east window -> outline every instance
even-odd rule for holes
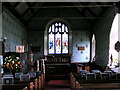
[[[69,31],[67,26],[63,23],[59,22],[54,22],[56,23],[53,23],[49,26],[48,31],[48,45],[49,49],[48,50],[48,54],[68,54],[68,52],[69,48],[68,50],[69,44],[68,46],[69,38],[68,40],[69,36],[68,33]]]

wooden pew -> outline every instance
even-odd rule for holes
[[[34,90],[34,84],[35,83],[31,82],[29,88],[30,90]]]
[[[42,80],[41,76],[42,75],[38,76],[38,78],[30,80],[31,81],[33,82],[30,82],[29,90],[41,90],[42,83],[41,83],[43,79]]]
[[[28,85],[24,84],[11,84],[9,85],[2,85],[2,90],[21,90]]]
[[[24,90],[28,90],[28,88],[26,87],[24,88],[22,89]]]
[[[76,81],[75,88],[74,90],[82,90],[80,89],[85,90],[96,89],[100,89],[105,90],[103,89],[111,90],[111,89],[115,90],[113,89],[117,90],[115,89],[119,90],[120,88],[120,80],[118,79],[107,79],[103,80],[105,79],[100,79],[86,80],[81,79],[79,74],[75,73],[71,74],[71,76],[73,77],[72,80],[71,84],[72,82],[74,87],[74,77]]]
[[[43,90],[44,89],[45,81],[45,75],[43,74],[39,76],[37,77],[39,78],[33,78],[29,80],[25,81],[20,81],[19,79],[15,79],[14,82],[14,84],[4,85],[2,85],[2,90],[10,90],[8,89],[13,90],[19,90],[26,89],[26,86],[28,90]]]
[[[80,89],[80,85],[78,81],[76,81],[75,85],[75,87],[76,85],[75,90],[79,90]]]
[[[39,83],[38,84],[39,90],[41,90],[42,86],[42,81],[41,76],[38,77],[38,81]]]
[[[3,84],[2,86],[2,90],[8,90],[8,89],[12,90],[17,89],[15,90],[20,90],[24,88],[24,87],[28,87],[30,82],[31,81],[26,81],[14,80],[14,84],[10,84],[6,85],[8,84]]]
[[[25,81],[15,80],[14,79],[14,84],[28,84],[33,81],[30,80],[26,81],[28,80]]]
[[[38,88],[38,79],[35,79],[34,84],[35,90],[38,90],[36,89],[40,90]]]
[[[92,89],[105,89],[109,90],[113,89],[117,90],[115,89],[120,89],[120,83],[98,83],[96,84],[90,83],[86,84],[80,84],[80,88],[79,89],[87,90]]]
[[[76,80],[72,73],[71,74],[70,78],[71,80],[71,90],[75,90],[75,86],[76,88],[75,84]]]
[[[41,90],[44,90],[45,86],[45,74],[41,74]]]
[[[44,90],[45,84],[45,78],[44,74],[41,74],[39,77],[34,80],[34,86],[35,90]]]

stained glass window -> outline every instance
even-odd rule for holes
[[[69,28],[65,27],[65,31],[62,37],[62,53],[68,53],[68,29]]]
[[[48,37],[49,41],[48,39],[49,47],[49,52],[47,53],[52,54],[68,54],[68,40],[69,42],[68,37],[68,27],[64,24],[60,22],[55,22],[57,23],[54,23],[49,27],[48,32],[49,36],[48,34],[49,39]]]
[[[54,54],[54,35],[52,31],[51,30],[51,26],[49,29],[49,52],[50,54]]]

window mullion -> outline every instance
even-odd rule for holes
[[[69,50],[68,51],[69,47],[69,44],[68,46],[69,42],[69,41],[68,37],[69,39],[68,28],[66,32],[66,30],[67,26],[65,24],[58,22],[56,22],[52,24],[49,28],[48,35],[49,33],[48,37],[49,39],[48,43],[49,42],[50,45],[51,43],[49,41],[51,40],[51,36],[53,41],[54,39],[53,45],[54,43],[53,48],[54,48],[52,52],[52,53],[51,52],[49,48],[49,54],[62,54],[68,54]]]

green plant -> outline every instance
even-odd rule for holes
[[[12,56],[5,57],[4,61],[3,66],[4,69],[8,69],[11,73],[11,71],[15,71],[15,72],[19,71],[21,67],[21,63],[20,58],[15,56],[16,55],[10,55]]]

